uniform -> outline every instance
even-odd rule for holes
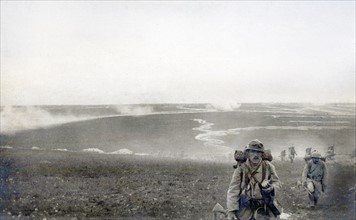
[[[321,160],[321,155],[317,152],[316,151],[311,154],[312,159],[308,161],[304,168],[302,176],[302,181],[304,186],[307,188],[310,201],[310,207],[313,208],[317,203],[320,197],[322,191],[323,193],[326,188],[327,184],[326,182],[327,180],[327,168],[325,162]]]
[[[304,157],[305,162],[307,163],[311,158],[311,152],[312,148],[306,148],[306,153]]]
[[[293,163],[295,156],[296,154],[297,156],[296,150],[295,152],[294,146],[290,147],[289,148],[289,156],[291,163]]]
[[[281,151],[281,155],[280,156],[282,161],[284,161],[286,156],[286,150],[282,150],[284,151]]]
[[[335,160],[335,155],[336,155],[334,151],[334,147],[333,145],[329,147],[326,154],[325,158],[329,160]]]
[[[275,212],[268,205],[271,201],[266,200],[266,196],[261,195],[269,191],[267,194],[275,195],[275,190],[279,188],[280,184],[279,179],[274,166],[271,162],[261,159],[258,165],[254,164],[253,165],[249,159],[235,169],[227,193],[227,208],[229,213],[233,212],[239,219],[244,220],[254,219],[257,210],[261,214],[266,216],[266,219],[273,216]],[[268,185],[266,186],[267,181]]]

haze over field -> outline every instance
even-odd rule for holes
[[[312,147],[324,153],[329,145],[335,145],[338,154],[350,154],[355,146],[355,104],[326,104],[322,105],[300,104],[272,104],[236,104],[234,108],[223,109],[210,104],[197,104],[183,105],[179,104],[151,105],[99,106],[43,106],[2,108],[1,120],[0,146],[4,147],[40,150],[82,151],[111,154],[123,154],[152,155],[162,157],[177,157],[190,159],[228,161],[233,159],[232,153],[237,149],[242,150],[249,141],[257,138],[264,142],[267,149],[271,149],[275,157],[279,155],[280,151],[294,145],[300,157],[304,155],[305,147]]]

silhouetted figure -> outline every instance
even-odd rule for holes
[[[294,161],[294,159],[297,154],[294,148],[294,146],[290,147],[289,148],[289,158],[291,163],[295,162]]]
[[[306,152],[304,158],[305,162],[308,162],[311,158],[312,148],[310,147],[311,148],[306,148]]]
[[[282,150],[280,156],[282,161],[285,161],[286,155],[286,150]]]
[[[310,208],[314,208],[318,201],[320,197],[321,193],[325,191],[327,184],[326,185],[327,175],[327,168],[325,162],[321,160],[321,154],[316,151],[314,151],[311,155],[311,160],[308,161],[304,168],[302,176],[302,180],[303,186],[307,189],[309,198],[310,200],[309,206]]]
[[[334,151],[334,145],[330,145],[332,146],[329,146],[327,151],[326,154],[325,158],[328,160],[335,160],[335,157],[336,155]]]

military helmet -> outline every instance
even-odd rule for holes
[[[263,142],[261,142],[257,139],[250,141],[246,147],[245,150],[253,150],[257,151],[264,152],[264,147],[262,143]]]
[[[313,151],[310,156],[312,158],[320,158],[318,159],[322,158],[321,154],[316,151]]]

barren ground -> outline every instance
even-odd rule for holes
[[[81,219],[85,218],[108,219],[212,219],[212,208],[217,202],[225,206],[227,188],[233,171],[232,164],[197,162],[185,160],[160,159],[149,157],[114,155],[104,155],[92,153],[76,153],[41,150],[0,149],[1,183],[0,218],[9,219],[14,216],[22,218],[41,219],[45,218],[49,219],[56,218],[64,219],[73,218]],[[355,169],[351,159],[348,163],[328,163],[330,176],[327,193],[321,198],[320,203],[314,211],[307,208],[307,193],[298,187],[296,183],[300,178],[304,163],[301,159],[293,163],[274,160],[273,162],[283,185],[278,194],[278,199],[284,208],[284,212],[291,215],[290,219],[355,219]]]

